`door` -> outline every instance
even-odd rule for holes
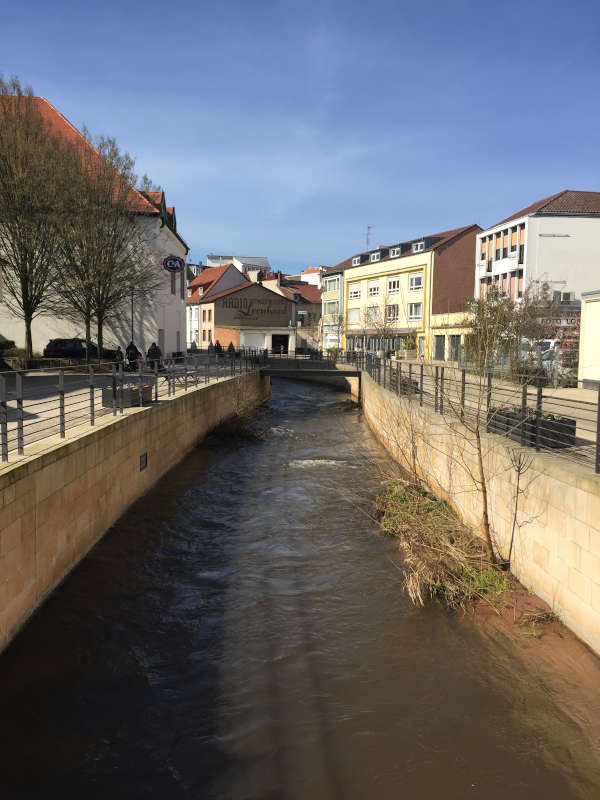
[[[272,334],[272,351],[275,353],[288,353],[288,344],[289,334]]]
[[[434,358],[441,361],[445,360],[445,335],[435,335],[435,341]]]

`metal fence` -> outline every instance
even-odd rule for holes
[[[338,352],[334,360],[341,364],[352,364],[365,371],[378,383],[391,391],[405,396],[421,406],[430,406],[437,413],[470,423],[476,422],[489,432],[504,436],[525,447],[534,448],[537,452],[547,451],[590,467],[600,474],[600,389],[590,393],[590,400],[575,396],[577,389],[555,389],[546,385],[544,376],[520,375],[500,376],[490,371],[484,374],[464,368],[419,361],[409,362],[377,357],[373,354],[358,351]]]
[[[2,462],[8,462],[10,456],[24,456],[26,447],[55,435],[64,439],[69,431],[74,432],[84,426],[95,426],[97,420],[108,415],[116,416],[125,414],[132,409],[167,400],[182,392],[240,374],[259,369],[266,359],[263,351],[245,349],[218,353],[193,355],[152,361],[140,360],[134,365],[106,362],[55,369],[41,369],[0,373],[0,450]]]

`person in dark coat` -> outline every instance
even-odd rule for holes
[[[215,345],[215,351],[219,356],[222,352],[222,347],[219,341],[220,340],[216,340]]]
[[[128,367],[135,370],[138,358],[141,358],[141,353],[135,345],[133,339],[129,344],[126,349],[126,355],[128,363]]]
[[[147,352],[147,359],[150,363],[152,370],[155,366],[160,367],[160,361],[162,354],[160,347],[154,341],[149,348]]]
[[[114,359],[117,364],[122,363],[124,360],[124,354],[119,345],[116,350],[115,353]]]
[[[227,349],[228,355],[231,357],[235,356],[235,348],[232,342],[230,340],[230,343]]]

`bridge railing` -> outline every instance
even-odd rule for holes
[[[509,438],[521,446],[534,448],[538,452],[550,452],[561,457],[588,466],[600,475],[600,390],[556,388],[549,384],[547,375],[527,373],[499,376],[491,371],[485,373],[426,361],[406,362],[362,352],[341,352],[335,356],[336,363],[355,363],[383,388],[405,397],[411,402],[432,408],[435,413],[480,426],[482,430]]]
[[[240,374],[258,370],[265,360],[263,351],[246,348],[233,351],[189,354],[159,359],[137,359],[134,363],[108,362],[80,363],[59,368],[6,371],[0,373],[0,456],[3,463],[25,454],[25,447],[38,442],[43,450],[43,440],[55,436],[64,439],[68,434],[85,426],[94,427],[100,417],[125,415],[132,409],[167,400],[181,393]]]

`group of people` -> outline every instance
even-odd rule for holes
[[[142,354],[132,340],[126,348],[125,353],[128,368],[133,370],[137,367],[137,362],[142,358]],[[154,341],[148,349],[146,356],[146,360],[154,369],[155,363],[160,369],[162,356],[162,352],[159,346]],[[118,363],[124,363],[124,355],[120,346],[118,346],[115,353],[115,361]]]

